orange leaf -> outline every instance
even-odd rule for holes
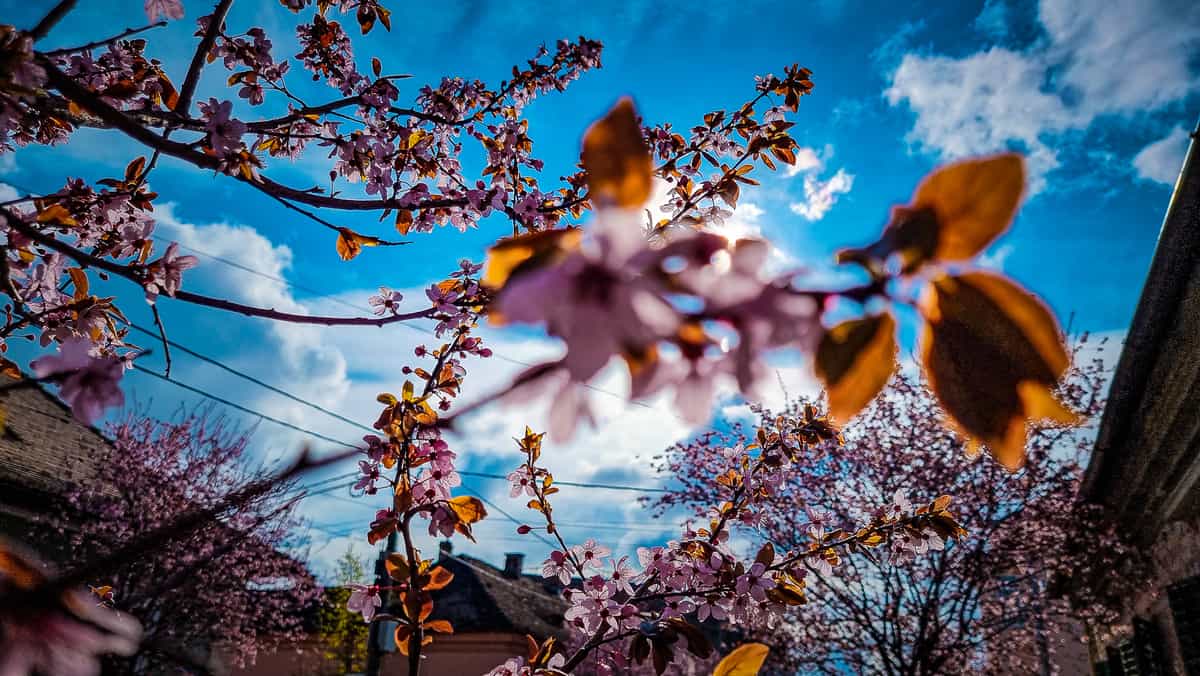
[[[385,561],[385,567],[388,574],[393,580],[404,582],[408,580],[410,571],[410,567],[406,558],[403,554],[397,553],[393,553],[388,555]]]
[[[362,235],[344,227],[337,228],[339,233],[336,245],[337,252],[342,259],[347,261],[356,257],[361,251],[363,246],[376,246],[380,243],[379,238]]]
[[[454,632],[453,627],[449,621],[443,620],[432,620],[434,621],[425,622],[423,626],[427,631],[451,634]]]
[[[829,401],[831,418],[843,422],[847,421],[864,408],[884,387],[895,371],[897,346],[895,332],[895,323],[890,313],[885,313],[844,322],[827,331],[821,338],[815,358],[816,373],[825,385]]]
[[[723,658],[714,669],[713,676],[754,676],[758,674],[766,658],[769,651],[768,647],[760,643],[747,643],[738,647]]]
[[[471,524],[481,521],[487,516],[487,512],[483,504],[479,499],[472,496],[458,496],[447,501],[448,507],[462,523]]]
[[[921,311],[927,322],[922,342],[922,362],[932,389],[957,428],[972,440],[970,451],[981,441],[1001,464],[1013,471],[1023,465],[1027,420],[1047,420],[1068,424],[1078,422],[1077,415],[1064,407],[1052,394],[1069,363],[1058,325],[1052,313],[1036,298],[999,274],[975,272],[957,276],[942,275],[933,281],[921,302]]]
[[[944,261],[958,261],[970,259],[979,253],[1008,228],[1015,214],[1024,190],[1025,174],[1023,158],[1014,152],[987,157],[965,160],[937,169],[925,178],[917,188],[912,201],[913,209],[931,209],[937,214],[938,234],[934,258]]]
[[[640,208],[650,197],[652,186],[652,160],[643,138],[632,100],[626,96],[620,100],[606,116],[592,125],[585,134],[583,141],[582,162],[585,169],[590,198],[599,203],[608,203],[625,208]]]
[[[407,236],[414,222],[413,214],[410,210],[402,209],[398,209],[395,220],[395,226],[398,232],[403,236]]]
[[[74,288],[73,301],[79,301],[87,298],[89,289],[89,281],[86,272],[80,268],[68,268],[67,271],[72,281]]]
[[[430,571],[429,580],[422,588],[427,591],[433,591],[441,589],[445,587],[454,579],[454,575],[450,571],[440,566]]]

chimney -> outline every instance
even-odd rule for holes
[[[506,553],[504,569],[503,573],[505,577],[513,579],[520,578],[522,573],[524,557],[524,553]]]
[[[442,560],[451,558],[453,554],[453,546],[450,540],[444,540],[439,543],[439,559]]]

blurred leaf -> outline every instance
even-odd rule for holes
[[[591,199],[598,203],[610,203],[623,208],[639,208],[648,200],[651,194],[653,166],[649,151],[644,141],[632,100],[627,97],[621,99],[606,116],[592,125],[585,134],[583,142],[582,160]]]
[[[937,214],[938,236],[934,257],[941,261],[958,261],[970,259],[979,253],[1008,228],[1018,208],[1025,185],[1024,160],[1018,153],[1007,153],[988,157],[965,160],[937,169],[926,177],[917,188],[912,203],[914,209],[931,209]]]
[[[1052,395],[1069,362],[1058,325],[1050,311],[1036,298],[999,274],[975,272],[957,276],[942,275],[933,281],[921,302],[921,311],[927,322],[922,344],[922,360],[931,388],[957,428],[972,440],[971,452],[982,442],[1002,465],[1013,471],[1023,465],[1027,420],[1048,420],[1060,423],[1077,423],[1079,418]]]
[[[539,267],[553,260],[564,251],[570,250],[577,246],[582,236],[581,230],[573,228],[538,232],[501,239],[498,243],[489,248],[481,283],[486,288],[495,290],[503,287],[511,277],[526,270]]]
[[[816,373],[826,387],[831,417],[840,422],[846,422],[868,405],[887,383],[895,371],[897,347],[894,318],[887,312],[841,323],[826,332],[820,340],[815,359]]]
[[[713,676],[754,676],[758,674],[768,654],[769,650],[767,646],[760,643],[748,643],[740,646],[724,657],[714,669]]]

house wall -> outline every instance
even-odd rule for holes
[[[523,635],[497,632],[454,635],[437,635],[433,644],[424,647],[422,673],[434,676],[474,676],[483,674],[512,657],[527,654],[527,642]],[[322,649],[318,641],[311,640],[260,652],[254,665],[239,668],[231,667],[222,674],[229,676],[344,676],[334,665],[330,665],[321,658]],[[385,655],[382,662],[381,676],[408,676],[407,657],[395,651]]]
[[[513,633],[472,633],[460,635],[437,636],[433,644],[425,647],[421,673],[435,675],[454,675],[471,676],[483,674],[512,657],[526,655],[528,650],[525,636]],[[385,656],[382,665],[381,676],[409,676],[407,657],[397,652]]]

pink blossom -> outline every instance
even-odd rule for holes
[[[542,571],[542,576],[547,579],[556,578],[564,585],[570,583],[572,572],[570,560],[565,553],[559,550],[555,550],[550,553],[549,558],[544,561]]]
[[[179,247],[178,243],[172,242],[160,259],[153,261],[146,266],[146,277],[143,283],[145,288],[147,301],[151,304],[155,303],[157,296],[160,292],[173,297],[181,285],[183,271],[193,268],[198,264],[198,259],[191,255],[179,256],[177,252]]]
[[[118,384],[124,374],[124,366],[120,359],[113,357],[91,357],[91,343],[82,339],[72,338],[61,344],[59,354],[42,357],[30,363],[39,379],[53,380],[58,383],[60,395],[70,406],[75,417],[86,424],[91,424],[99,418],[105,408],[123,406],[125,397]]]
[[[53,674],[57,676],[95,676],[100,673],[100,656],[107,654],[129,656],[137,652],[141,631],[139,624],[128,615],[109,610],[90,601],[81,593],[72,593],[69,597],[70,613],[59,610],[34,610],[14,615],[0,614],[0,676],[23,676],[27,674]]]
[[[506,285],[496,300],[499,311],[507,320],[520,323],[544,323],[548,333],[563,339],[568,351],[563,363],[574,381],[585,382],[595,375],[615,355],[652,345],[673,332],[679,321],[678,314],[662,296],[662,289],[652,278],[641,274],[641,266],[633,260],[648,249],[641,228],[633,216],[610,212],[599,216],[588,241],[558,264],[517,276]]]
[[[399,303],[403,297],[401,293],[390,289],[386,287],[380,287],[378,295],[371,296],[368,301],[372,308],[373,314],[380,316],[387,314],[397,314],[399,311]]]
[[[347,602],[347,609],[353,612],[360,613],[363,617],[364,621],[369,622],[373,619],[378,609],[382,604],[378,587],[358,584],[348,584],[352,592]]]
[[[622,557],[618,560],[612,560],[613,571],[609,579],[609,583],[613,593],[620,591],[628,595],[632,596],[634,592],[632,581],[635,576],[635,571],[628,563],[628,557]]]
[[[159,18],[178,20],[184,16],[184,11],[181,0],[145,0],[144,9],[150,23],[158,22]]]
[[[522,466],[507,475],[507,479],[510,483],[510,497],[516,497],[524,493],[532,497],[536,496],[535,479],[527,466]]]
[[[242,147],[242,137],[246,130],[246,124],[231,117],[232,111],[232,101],[220,101],[211,97],[207,103],[203,102],[199,103],[200,110],[205,119],[209,145],[220,158],[237,153]]]
[[[766,591],[774,587],[774,583],[766,577],[766,566],[756,561],[745,573],[737,578],[735,588],[738,594],[743,595],[749,594],[756,600],[761,602],[766,600]]]
[[[572,553],[583,569],[593,568],[598,569],[602,568],[603,564],[603,559],[611,553],[610,549],[597,543],[594,539],[588,538],[583,544],[572,547]]]

